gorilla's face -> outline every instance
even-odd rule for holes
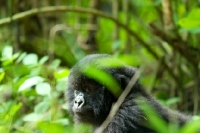
[[[68,102],[70,106],[69,108],[71,113],[74,117],[74,121],[77,123],[83,122],[84,123],[89,123],[97,126],[101,124],[106,118],[109,113],[113,103],[116,102],[117,98],[121,93],[121,89],[125,88],[131,76],[134,75],[135,69],[129,68],[124,66],[122,62],[114,59],[107,55],[91,55],[87,56],[81,60],[71,69],[70,74],[68,78],[67,91],[66,95]],[[92,72],[92,76],[86,74],[90,73],[91,74],[91,70],[95,69],[97,73],[98,72],[102,72],[104,76],[101,76],[93,71]],[[118,84],[113,85],[110,81],[111,78]]]
[[[68,90],[70,94],[69,96],[70,96],[69,100],[70,106],[71,111],[74,116],[75,122],[79,122],[90,123],[97,125],[101,124],[108,114],[111,107],[114,99],[113,98],[109,93],[104,86],[89,78],[85,76],[80,76],[76,78],[74,78],[73,73],[71,73],[68,80]],[[110,96],[108,99],[107,96],[110,95]]]

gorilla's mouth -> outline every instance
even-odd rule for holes
[[[74,112],[75,113],[75,117],[78,119],[80,120],[78,121],[86,122],[90,123],[94,121],[94,115],[93,111],[89,110],[86,110],[82,111],[84,110],[81,110]]]
[[[87,115],[91,116],[92,113],[93,115],[93,111],[88,109],[78,109],[74,110],[74,113],[77,115],[82,116],[86,116],[84,115],[88,116]]]

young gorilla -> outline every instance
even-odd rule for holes
[[[90,66],[108,73],[119,83],[122,89],[125,89],[130,80],[135,73],[136,69],[125,65],[123,63],[109,55],[105,54],[96,54],[87,56],[77,63],[71,70],[70,74],[68,78],[68,83],[66,96],[69,103],[70,108],[70,112],[74,117],[75,123],[87,123],[92,124],[95,128],[101,125],[108,115],[110,111],[113,104],[117,101],[117,97],[112,94],[103,84],[96,81],[92,78],[86,75],[87,71],[90,71]],[[172,120],[175,120],[180,127],[186,123],[190,118],[179,113],[171,110],[165,107],[159,103],[149,94],[137,83],[132,87],[130,92],[125,99],[118,110],[113,119],[106,128],[103,132],[114,133],[126,133],[130,132],[139,133],[156,133],[152,128],[147,126],[148,120],[144,114],[141,110],[138,105],[143,105],[145,100],[156,112],[162,119],[168,123]],[[105,58],[109,62],[102,63]],[[109,65],[110,61],[114,61],[113,65]],[[99,78],[104,78],[103,76]]]

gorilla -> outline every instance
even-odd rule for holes
[[[137,69],[126,65],[122,62],[108,54],[93,54],[85,57],[81,60],[74,66],[72,68],[69,75],[67,83],[67,88],[66,97],[69,104],[69,113],[73,116],[75,124],[84,123],[91,124],[94,128],[98,128],[104,121],[107,117],[113,105],[117,100],[122,91],[126,88],[130,80],[134,75]],[[160,104],[153,96],[143,89],[141,85],[137,81],[118,109],[112,120],[105,129],[104,132],[107,133],[156,133],[156,130],[151,126],[151,122],[149,122],[144,112],[141,108],[145,102],[159,115],[162,120],[168,124],[174,122],[176,123],[178,127],[181,127],[191,119],[190,117],[182,114],[176,111],[174,111]],[[106,81],[112,78],[116,81],[117,85],[115,84],[110,85],[111,83]]]

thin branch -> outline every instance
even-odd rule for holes
[[[22,19],[30,17],[38,14],[47,13],[64,12],[68,11],[72,12],[87,13],[91,13],[95,15],[100,16],[100,17],[108,19],[112,21],[118,25],[122,28],[126,30],[131,35],[135,37],[138,41],[139,42],[146,47],[149,52],[157,59],[159,58],[157,54],[150,46],[150,45],[145,42],[139,37],[137,33],[136,33],[127,26],[111,16],[106,14],[103,12],[93,9],[88,9],[79,7],[75,7],[59,6],[51,6],[49,7],[45,7],[34,9],[29,10],[21,13],[16,14],[12,16],[12,20],[9,16],[9,18],[5,18],[0,20],[0,26],[11,23],[11,22],[18,21]]]
[[[159,37],[166,42],[176,50],[184,57],[190,62],[195,65],[199,65],[198,64],[200,60],[200,55],[199,51],[195,51],[189,48],[183,40],[178,36],[177,35],[175,39],[172,35],[172,37],[168,35],[162,30],[160,29],[156,26],[152,24],[150,25],[152,30],[153,34]]]
[[[131,17],[129,13],[129,8],[130,8],[129,4],[130,6],[130,1],[128,0],[124,0],[122,1],[123,9],[124,13],[126,14],[125,19],[125,23],[126,25],[130,25]],[[126,53],[130,53],[130,52],[132,48],[131,41],[131,37],[130,39],[129,33],[126,33],[126,50],[125,48]]]
[[[22,19],[30,17],[38,14],[47,13],[64,12],[68,11],[72,12],[87,13],[91,13],[105,18],[109,18],[110,17],[102,12],[100,12],[97,10],[89,9],[77,7],[73,7],[61,6],[48,6],[50,7],[45,7],[37,8],[26,11],[16,14],[12,16],[12,20],[11,17],[7,18],[4,18],[0,20],[0,26],[3,25],[8,24],[14,21],[18,21]]]
[[[70,12],[87,13],[91,13],[95,15],[100,16],[100,17],[108,19],[112,21],[125,30],[130,34],[128,35],[135,37],[137,41],[147,49],[154,57],[154,58],[158,60],[159,58],[158,54],[150,47],[152,45],[150,45],[144,41],[139,37],[137,33],[130,29],[127,25],[122,23],[116,19],[108,15],[103,12],[93,9],[88,9],[79,7],[75,7],[59,6],[51,6],[49,7],[45,7],[34,9],[29,10],[21,13],[16,14],[12,16],[12,20],[11,18],[5,18],[0,20],[0,26],[11,23],[11,22],[18,21],[22,19],[26,18],[39,14],[45,13],[66,12],[66,11]],[[176,81],[178,79],[175,75],[171,70],[170,66],[165,62],[163,62],[163,64],[167,69],[168,71],[172,76]]]
[[[97,45],[96,36],[97,30],[88,30],[87,39],[86,37],[85,43],[83,43],[81,44],[82,48],[86,48],[86,47],[88,48],[84,50],[87,50],[87,52],[92,53],[96,51],[97,51]],[[94,14],[90,14],[88,18],[88,22],[87,23],[91,25],[95,25],[98,26],[98,16]],[[98,10],[100,6],[100,2],[101,4],[100,0],[90,0],[90,9],[96,9]]]
[[[113,0],[112,3],[112,13],[114,18],[120,20],[118,19],[119,13],[119,0]],[[113,39],[114,41],[118,41],[119,39],[119,26],[117,25],[115,25],[115,27],[113,31]]]
[[[111,109],[110,113],[109,114],[106,119],[102,124],[95,132],[96,133],[102,133],[108,125],[112,120],[114,116],[118,110],[122,103],[125,99],[127,95],[128,95],[132,88],[135,84],[139,78],[144,68],[142,66],[141,68],[137,70],[135,74],[131,79],[125,89],[120,96],[117,101],[113,106]]]
[[[171,0],[162,0],[162,5],[163,9],[162,7],[163,11],[163,16],[164,28],[167,30],[173,29],[175,26],[174,27],[173,15]]]
[[[194,92],[193,90],[194,94],[193,92],[194,96],[194,100],[193,98],[194,101],[193,114],[193,115],[197,115],[199,107],[199,100],[200,102],[199,98],[200,84],[199,82],[200,78],[199,73],[200,75],[200,71],[197,66],[194,66],[194,72],[195,72],[194,76],[196,80],[195,81],[196,87],[194,87]]]

